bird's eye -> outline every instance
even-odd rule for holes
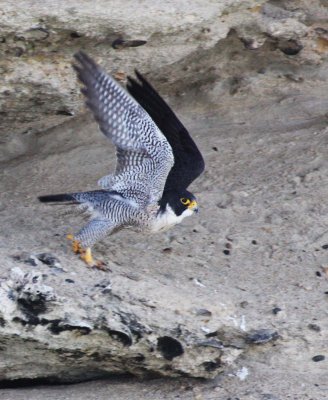
[[[190,200],[186,198],[181,198],[180,200],[183,205],[189,205],[190,204]]]

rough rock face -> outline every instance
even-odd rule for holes
[[[43,272],[33,270],[28,272],[16,267],[7,281],[1,285],[1,351],[2,355],[1,376],[2,380],[26,378],[45,378],[56,381],[72,381],[104,376],[108,374],[131,373],[139,375],[154,374],[156,370],[159,375],[199,374],[205,377],[209,376],[219,368],[223,345],[218,341],[213,344],[207,344],[205,339],[195,337],[194,333],[185,331],[185,318],[195,317],[200,320],[208,318],[197,314],[197,310],[187,312],[175,318],[170,314],[175,312],[167,308],[164,316],[166,329],[162,329],[151,316],[157,313],[157,306],[154,301],[141,298],[132,299],[130,293],[122,293],[120,289],[129,283],[130,291],[134,283],[133,278],[124,278],[122,283],[116,280],[113,289],[108,278],[99,281],[70,300],[67,292],[65,296],[57,295],[59,291],[43,283]],[[53,284],[76,287],[72,279],[61,282],[59,276],[51,279]],[[145,316],[145,310],[149,310],[150,318]],[[160,308],[159,313],[164,313]]]
[[[70,296],[70,287],[77,291],[77,284],[71,279],[64,279],[65,274],[60,266],[50,267],[56,271],[50,279],[57,289],[46,285],[44,280],[50,272],[41,269],[29,268],[22,268],[17,267],[13,269],[9,278],[1,284],[0,292],[1,306],[0,314],[1,328],[0,338],[1,344],[1,380],[46,378],[50,381],[73,381],[105,376],[111,374],[131,373],[135,375],[190,376],[210,377],[217,373],[224,364],[224,359],[229,358],[231,362],[246,345],[242,340],[238,346],[220,341],[211,326],[219,327],[219,324],[213,325],[212,313],[191,300],[185,303],[188,307],[177,307],[180,295],[187,296],[182,291],[175,294],[150,280],[146,283],[138,284],[138,276],[129,276],[114,279],[112,285],[109,278],[97,279],[91,287],[80,288],[80,295]],[[229,309],[225,304],[214,311],[219,319],[228,321]],[[153,295],[156,290],[165,298],[170,298],[169,302],[160,303],[157,295]],[[134,297],[139,286],[143,286],[141,296]],[[211,332],[215,338],[207,339],[205,332]],[[61,289],[64,284],[67,288]],[[147,298],[142,297],[146,293]]]
[[[326,245],[324,201],[327,197],[321,182],[327,174],[325,162],[327,130],[327,11],[324,1],[179,1],[120,2],[99,0],[82,5],[74,0],[65,6],[60,1],[26,2],[2,4],[0,38],[1,168],[0,313],[0,380],[47,378],[54,381],[73,381],[125,372],[140,375],[212,377],[240,360],[258,356],[259,343],[268,352],[257,371],[267,371],[263,365],[274,365],[283,375],[286,358],[293,366],[289,369],[297,372],[305,357],[320,356],[324,347],[321,333],[312,329],[301,335],[302,321],[321,327],[320,295],[313,288],[323,290],[323,278],[318,284],[313,267],[320,277],[326,274],[324,251]],[[83,48],[122,81],[136,67],[147,74],[155,87],[168,96],[179,111],[203,152],[207,163],[207,171],[194,187],[203,207],[200,217],[155,238],[147,238],[124,232],[98,245],[95,251],[109,263],[111,272],[89,270],[70,253],[64,239],[65,235],[82,224],[80,216],[70,215],[65,207],[52,208],[36,203],[36,195],[91,188],[114,164],[114,156],[88,115],[82,117],[83,103],[71,65],[72,53]],[[283,358],[272,352],[272,343],[279,339],[277,331],[284,341],[278,345]],[[318,315],[315,325],[311,318],[315,307]],[[302,280],[302,274],[311,280],[311,286]],[[306,305],[300,307],[305,298],[299,291],[306,291]]]
[[[118,374],[130,373],[139,376],[189,376],[209,378],[214,376],[226,366],[231,364],[240,353],[249,346],[278,339],[277,332],[266,330],[247,333],[235,327],[237,323],[230,305],[223,303],[209,307],[211,311],[202,307],[202,303],[192,298],[181,289],[175,292],[150,279],[145,283],[136,275],[113,278],[113,284],[108,277],[97,280],[90,286],[82,286],[82,282],[65,277],[65,271],[55,257],[44,253],[32,256],[25,255],[15,257],[16,262],[22,263],[21,267],[14,267],[9,277],[1,283],[0,290],[0,329],[1,357],[0,371],[1,381],[9,381],[15,379],[43,379],[49,382],[69,382]],[[46,285],[48,280],[57,288]]]
[[[223,91],[232,95],[239,91],[246,93],[253,90],[254,86],[260,87],[269,95],[275,95],[274,86],[280,86],[282,80],[290,80],[288,87],[298,90],[305,78],[303,73],[311,75],[314,69],[309,70],[306,65],[316,65],[317,73],[311,78],[320,80],[325,78],[324,70],[320,74],[320,64],[328,49],[327,24],[327,10],[322,1],[235,1],[229,0],[212,2],[200,0],[174,2],[148,1],[136,6],[134,1],[126,1],[118,6],[117,2],[99,0],[81,5],[74,0],[65,6],[60,2],[46,1],[39,3],[23,0],[18,7],[14,2],[3,3],[0,24],[0,47],[1,51],[0,68],[2,81],[0,94],[1,114],[1,139],[4,144],[1,149],[0,160],[4,161],[35,150],[37,133],[64,122],[80,112],[82,103],[78,93],[78,86],[71,67],[72,55],[81,48],[93,55],[111,72],[122,78],[136,67],[143,71],[149,71],[159,79],[164,80],[171,96],[192,87],[203,88],[205,84],[215,88],[214,97],[215,103]],[[232,35],[237,39],[233,42],[227,38]],[[220,81],[219,88],[213,83]],[[241,48],[248,50],[242,53]]]

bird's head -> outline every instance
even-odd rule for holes
[[[172,209],[176,216],[181,216],[183,217],[192,215],[194,213],[198,212],[198,205],[195,196],[190,192],[186,190],[178,191],[169,191],[164,194],[160,202],[160,211],[164,212],[168,205]]]

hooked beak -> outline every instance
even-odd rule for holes
[[[188,208],[195,212],[195,213],[199,213],[197,212],[199,211],[197,202],[194,200],[189,204]]]

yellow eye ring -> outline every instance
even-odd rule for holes
[[[190,204],[190,200],[186,198],[181,198],[180,200],[182,204],[186,206]]]

